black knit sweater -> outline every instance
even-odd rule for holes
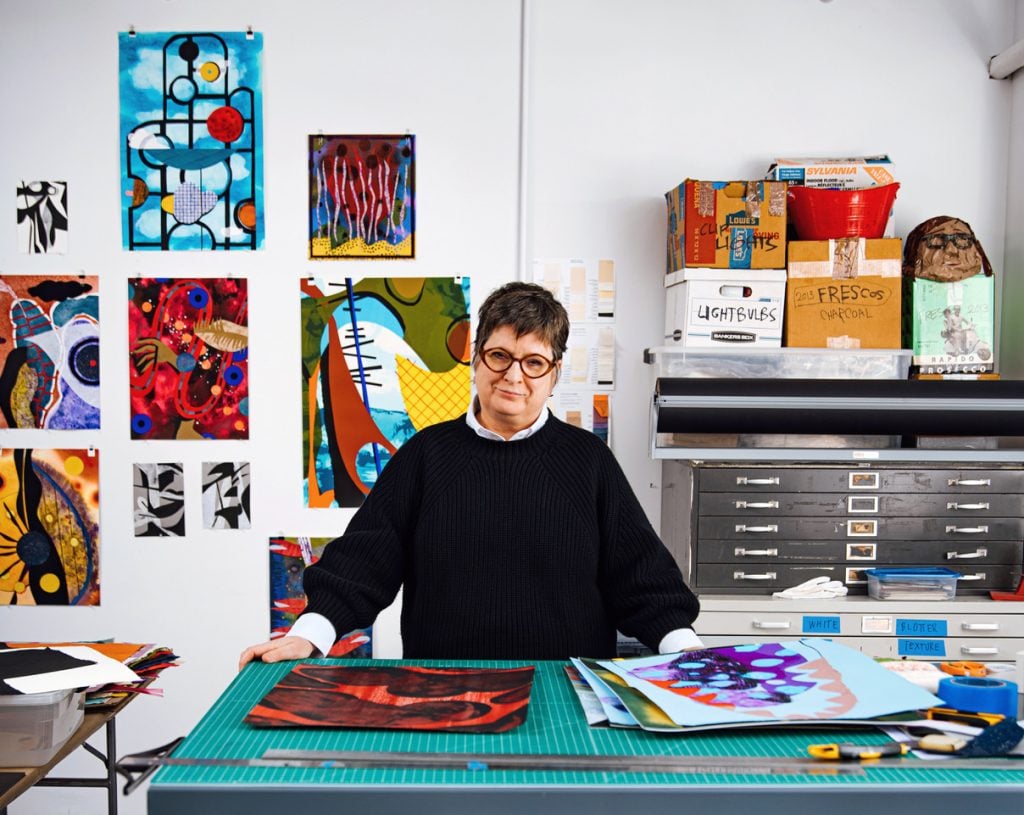
[[[674,629],[690,627],[700,608],[673,559],[652,528],[611,451],[596,436],[550,416],[540,430],[523,441],[499,442],[480,438],[462,418],[425,428],[400,447],[341,537],[328,544],[321,561],[305,570],[304,584],[309,610],[327,617],[339,633],[368,626],[404,585],[401,626],[405,658],[564,659],[571,656],[614,657],[617,629],[656,650],[661,637]]]

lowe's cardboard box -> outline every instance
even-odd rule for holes
[[[901,347],[902,240],[898,239],[845,238],[819,241],[789,241],[784,343],[787,347],[897,349]]]
[[[786,183],[765,181],[700,181],[689,179],[666,194],[668,210],[668,237],[667,274],[686,268],[784,269],[786,262]]]
[[[765,178],[786,182],[790,185],[840,189],[856,189],[893,183],[895,179],[892,162],[887,154],[863,157],[841,158],[778,158],[769,168]],[[893,208],[889,215],[883,237],[895,237],[895,216]]]
[[[707,268],[689,268],[666,276],[666,302],[665,345],[677,344],[689,347],[735,347],[742,346],[781,347],[786,279],[785,270],[766,270],[754,273],[748,271]]]

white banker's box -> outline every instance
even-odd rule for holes
[[[781,347],[786,283],[786,269],[735,270],[711,268],[688,268],[668,274],[665,279],[666,293],[665,345],[681,344],[687,347],[740,347],[744,346]]]

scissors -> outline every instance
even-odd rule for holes
[[[988,671],[984,664],[979,662],[965,661],[941,662],[939,668],[945,673],[956,676],[983,677],[987,675]]]

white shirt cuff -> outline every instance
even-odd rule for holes
[[[705,647],[699,638],[693,630],[688,628],[674,630],[665,635],[659,644],[659,653],[664,654],[673,653]]]
[[[303,613],[289,630],[288,635],[300,637],[312,643],[319,653],[312,656],[326,656],[337,639],[335,628],[327,618],[317,613]]]

